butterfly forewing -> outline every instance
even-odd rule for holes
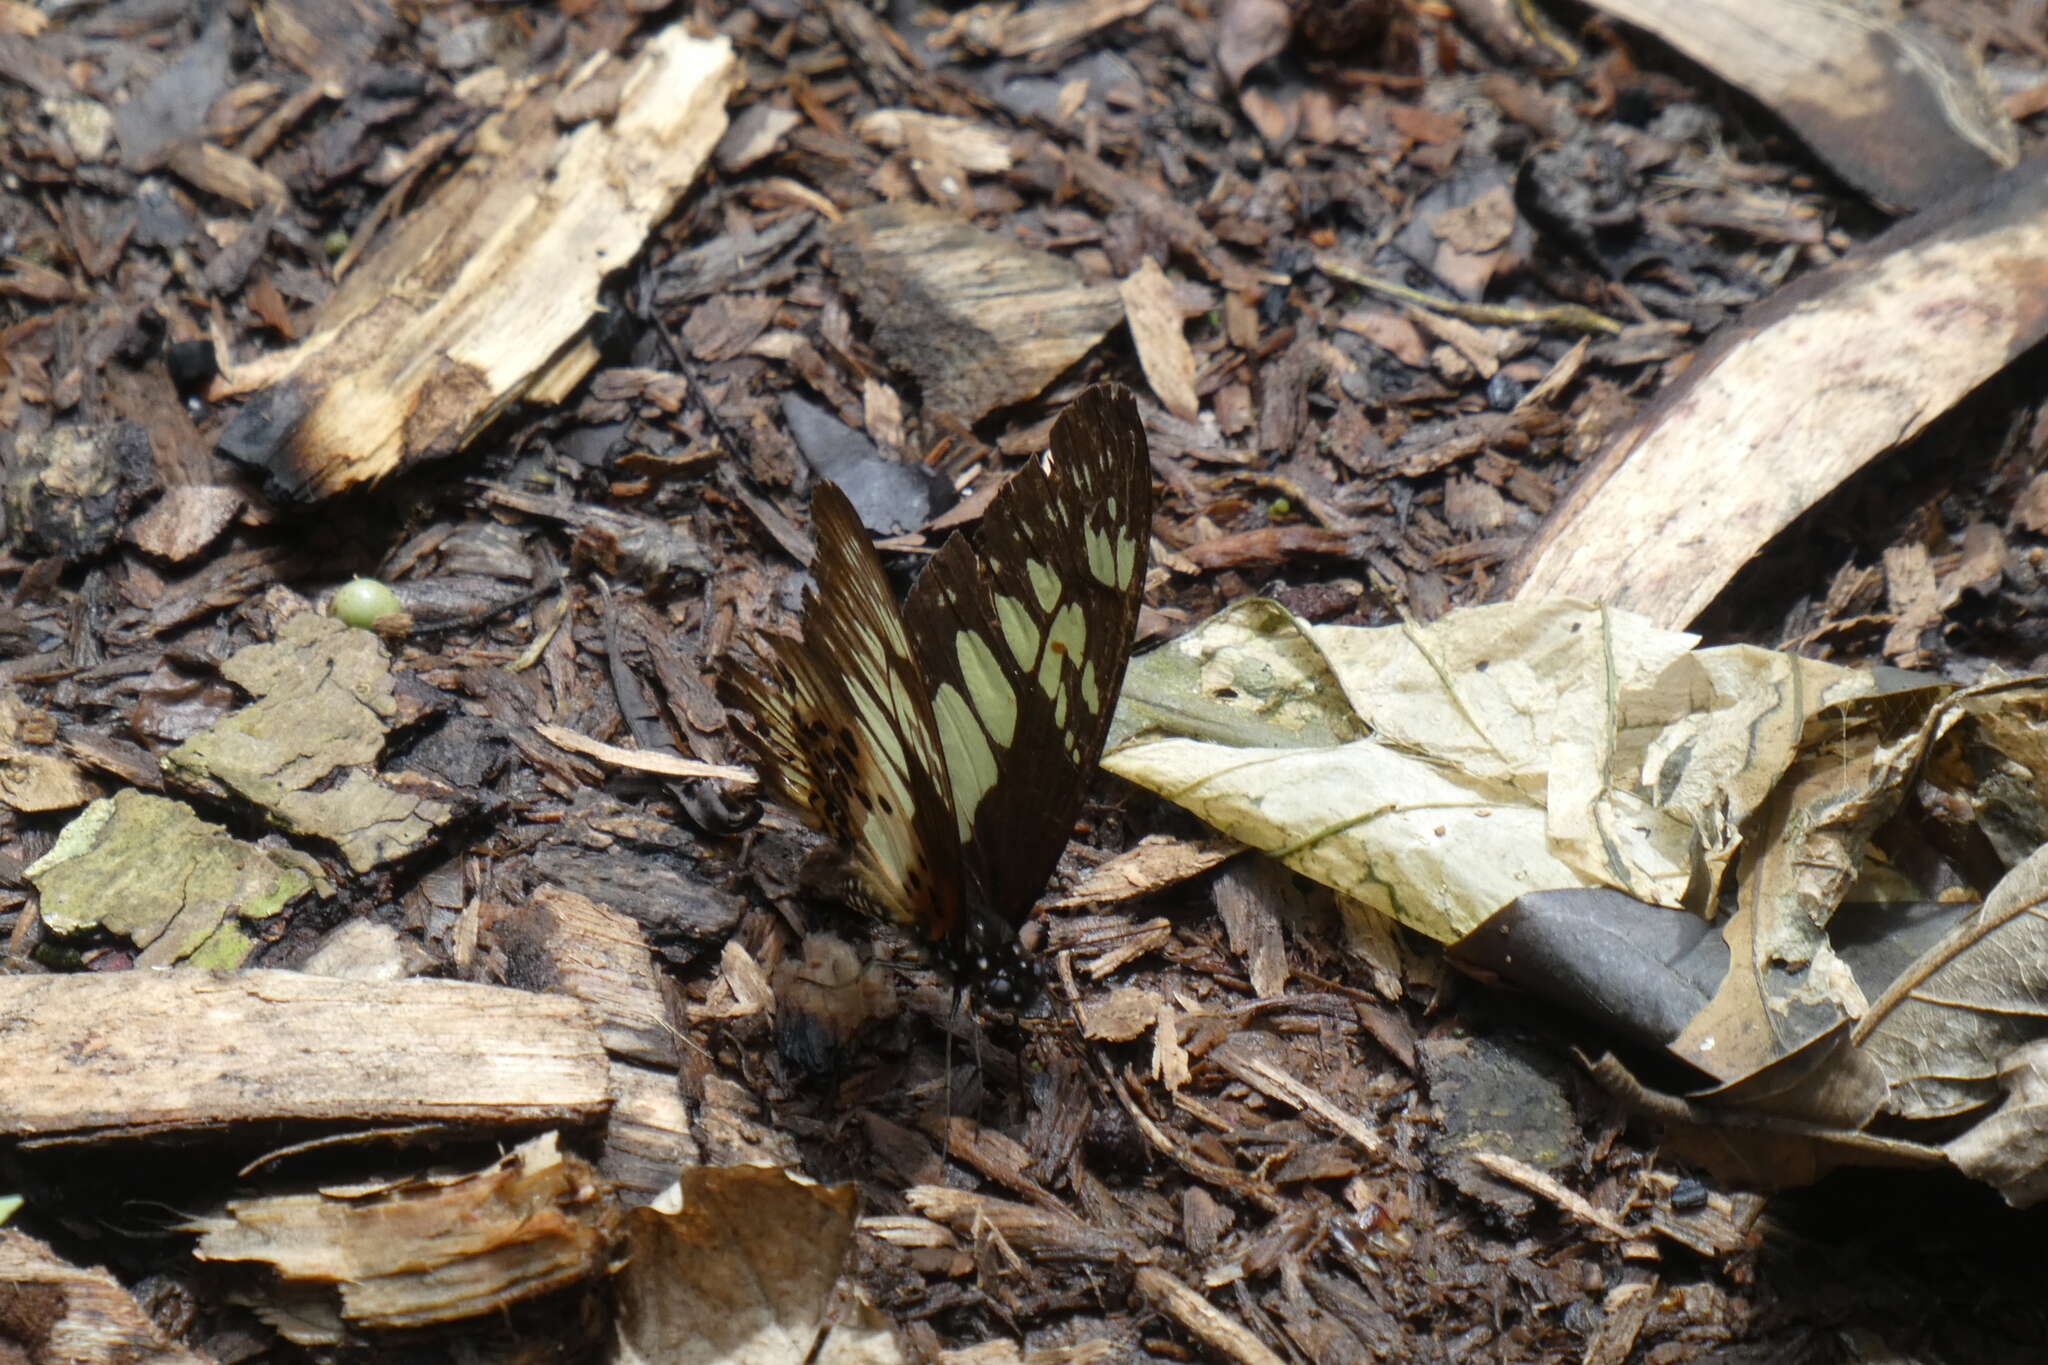
[[[956,536],[927,567],[904,606],[910,639],[929,682],[963,851],[963,868],[989,910],[1009,922],[1021,920],[1044,888],[1068,836],[1118,694],[1138,614],[1149,537],[1151,488],[1143,427],[1129,393],[1102,386],[1085,392],[1054,425],[1051,468],[1029,465],[1002,487],[981,522],[976,553]]]
[[[766,671],[728,670],[725,693],[757,720],[749,741],[760,760],[765,789],[840,844],[858,881],[852,897],[870,912],[914,924],[957,964],[986,971],[1042,891],[1067,838],[1118,695],[1139,608],[1150,526],[1150,477],[1143,429],[1132,397],[1120,388],[1097,386],[1070,406],[1053,428],[1051,468],[1029,465],[999,491],[982,521],[979,549],[954,535],[927,566],[900,613],[859,519],[837,487],[821,484],[813,504],[816,594],[805,596],[801,641],[777,640]]]
[[[766,791],[839,844],[855,875],[860,909],[915,926],[936,939],[952,932],[963,886],[956,835],[928,687],[884,573],[856,513],[836,486],[823,484],[813,500],[816,593],[805,593],[802,640],[778,640],[766,670],[729,669],[723,678],[730,697],[756,719],[753,741]]]

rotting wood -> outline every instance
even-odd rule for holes
[[[591,1122],[611,1106],[604,1052],[586,1006],[563,997],[434,979],[363,983],[277,971],[235,973],[176,971],[0,978],[0,1034],[9,1038],[9,1071],[42,1079],[37,1085],[0,1088],[0,1134],[22,1139],[25,1147],[127,1136],[156,1136],[263,1121],[343,1121],[364,1125],[413,1121],[482,1125]]]
[[[2030,161],[1938,210],[1907,221],[1845,260],[1784,290],[1703,351],[1683,376],[1596,457],[1504,579],[1501,596],[1576,597],[1619,605],[1675,629],[1688,625],[1767,542],[1856,471],[1914,435],[2048,332],[2048,310],[2035,283],[2048,268],[2048,162]]]
[[[627,262],[697,176],[726,127],[725,102],[738,76],[728,41],[694,39],[679,25],[656,35],[623,73],[608,58],[589,62],[551,99],[534,92],[484,123],[470,163],[349,276],[313,319],[315,329],[300,346],[240,367],[225,377],[224,394],[260,388],[219,439],[222,453],[265,470],[274,486],[294,497],[323,497],[460,450],[511,403],[529,395],[543,378],[557,391],[589,371],[598,354],[583,338],[604,276]],[[610,119],[558,130],[557,103],[600,78],[619,82],[618,108]]]

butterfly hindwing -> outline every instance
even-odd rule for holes
[[[924,571],[904,607],[910,640],[927,678],[971,890],[997,916],[1013,925],[1027,914],[1057,863],[1100,749],[1119,690],[1136,623],[1150,531],[1151,482],[1143,428],[1131,395],[1118,387],[1091,388],[1064,412],[1053,430],[1051,468],[1030,463],[1001,488],[982,520],[975,549],[955,536]]]
[[[954,828],[928,688],[885,574],[859,518],[839,488],[821,484],[813,500],[815,592],[804,595],[802,640],[776,640],[772,659],[760,670],[728,669],[723,678],[730,698],[756,719],[751,739],[767,794],[797,811],[839,845],[854,875],[860,908],[942,939],[954,929],[961,894],[960,843]]]

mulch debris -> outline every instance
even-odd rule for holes
[[[1864,1172],[1776,1200],[1698,1179],[1574,1060],[1584,1027],[1467,982],[1404,934],[1360,943],[1304,882],[1210,854],[1192,820],[1104,778],[1035,930],[1046,1001],[1014,1017],[963,1000],[914,943],[811,895],[806,831],[716,774],[742,759],[712,681],[736,642],[795,621],[814,481],[840,481],[906,573],[1043,442],[1062,404],[1101,377],[1140,391],[1161,499],[1139,649],[1259,593],[1315,623],[1380,624],[1484,600],[1589,457],[1741,311],[1876,234],[1881,215],[1705,70],[1607,17],[1575,8],[1568,34],[1514,28],[1506,4],[1070,1],[1017,7],[581,0],[546,8],[277,0],[260,6],[0,5],[0,433],[0,973],[120,972],[178,957],[141,916],[52,919],[34,868],[86,803],[118,792],[189,803],[218,847],[293,883],[289,911],[194,928],[190,901],[162,912],[219,964],[572,993],[598,1013],[625,1123],[564,1128],[563,1144],[636,1203],[691,1164],[778,1163],[858,1187],[857,1285],[919,1358],[1338,1361],[2000,1360],[2046,1333],[2024,1216],[1959,1185]],[[1882,472],[1847,484],[1724,590],[1701,630],[1852,662],[1890,660],[1960,676],[2038,664],[2047,496],[2026,363]],[[225,1093],[170,1123],[219,1140],[94,1154],[98,1125],[0,1155],[0,1193],[26,1196],[12,1223],[149,1312],[118,1330],[211,1360],[294,1359],[258,1282],[193,1260],[187,1219],[285,1177],[250,1158],[318,1135],[283,1106]],[[724,129],[656,212],[653,163],[570,180],[572,145],[661,100],[633,79],[661,35],[731,42]],[[395,1337],[338,1329],[337,1358],[551,1357],[608,1342],[600,1258],[539,1304]],[[484,180],[546,143],[549,191],[611,193],[648,228],[617,260],[531,259]],[[2030,140],[2048,52],[1984,5],[1917,7],[1999,76]],[[560,315],[443,320],[423,343],[387,310],[426,306],[486,252],[503,268],[478,293],[559,279]],[[391,1137],[376,1170],[422,1174],[453,1149],[486,1164],[537,1131],[530,1115],[462,1115],[463,1127]],[[355,574],[388,581],[402,605],[374,660],[314,614]],[[0,1287],[0,1359],[40,1359],[33,1317]],[[406,407],[349,386],[368,365],[419,379]],[[254,686],[257,649],[320,648]],[[388,254],[426,214],[447,216],[414,261]],[[373,431],[388,459],[323,464]],[[294,1179],[357,1171],[320,1146]],[[293,421],[338,413],[321,442]]]

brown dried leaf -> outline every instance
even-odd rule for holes
[[[2017,866],[1941,944],[1900,976],[1872,1005],[1858,1027],[1857,1041],[1883,1068],[1892,1086],[1887,1108],[1906,1118],[1938,1118],[1979,1108],[1995,1099],[2001,1083],[2030,1093],[2034,1084],[2021,1075],[2035,1064],[2030,1052],[2048,1031],[2042,1017],[2048,1013],[2048,847]]]
[[[620,1320],[611,1365],[711,1365],[712,1361],[770,1365],[785,1362],[900,1359],[884,1329],[834,1319],[840,1280],[853,1240],[857,1193],[853,1185],[817,1186],[772,1166],[688,1168],[676,1192],[677,1209],[658,1206],[635,1209],[627,1214],[628,1260],[617,1281]]]

